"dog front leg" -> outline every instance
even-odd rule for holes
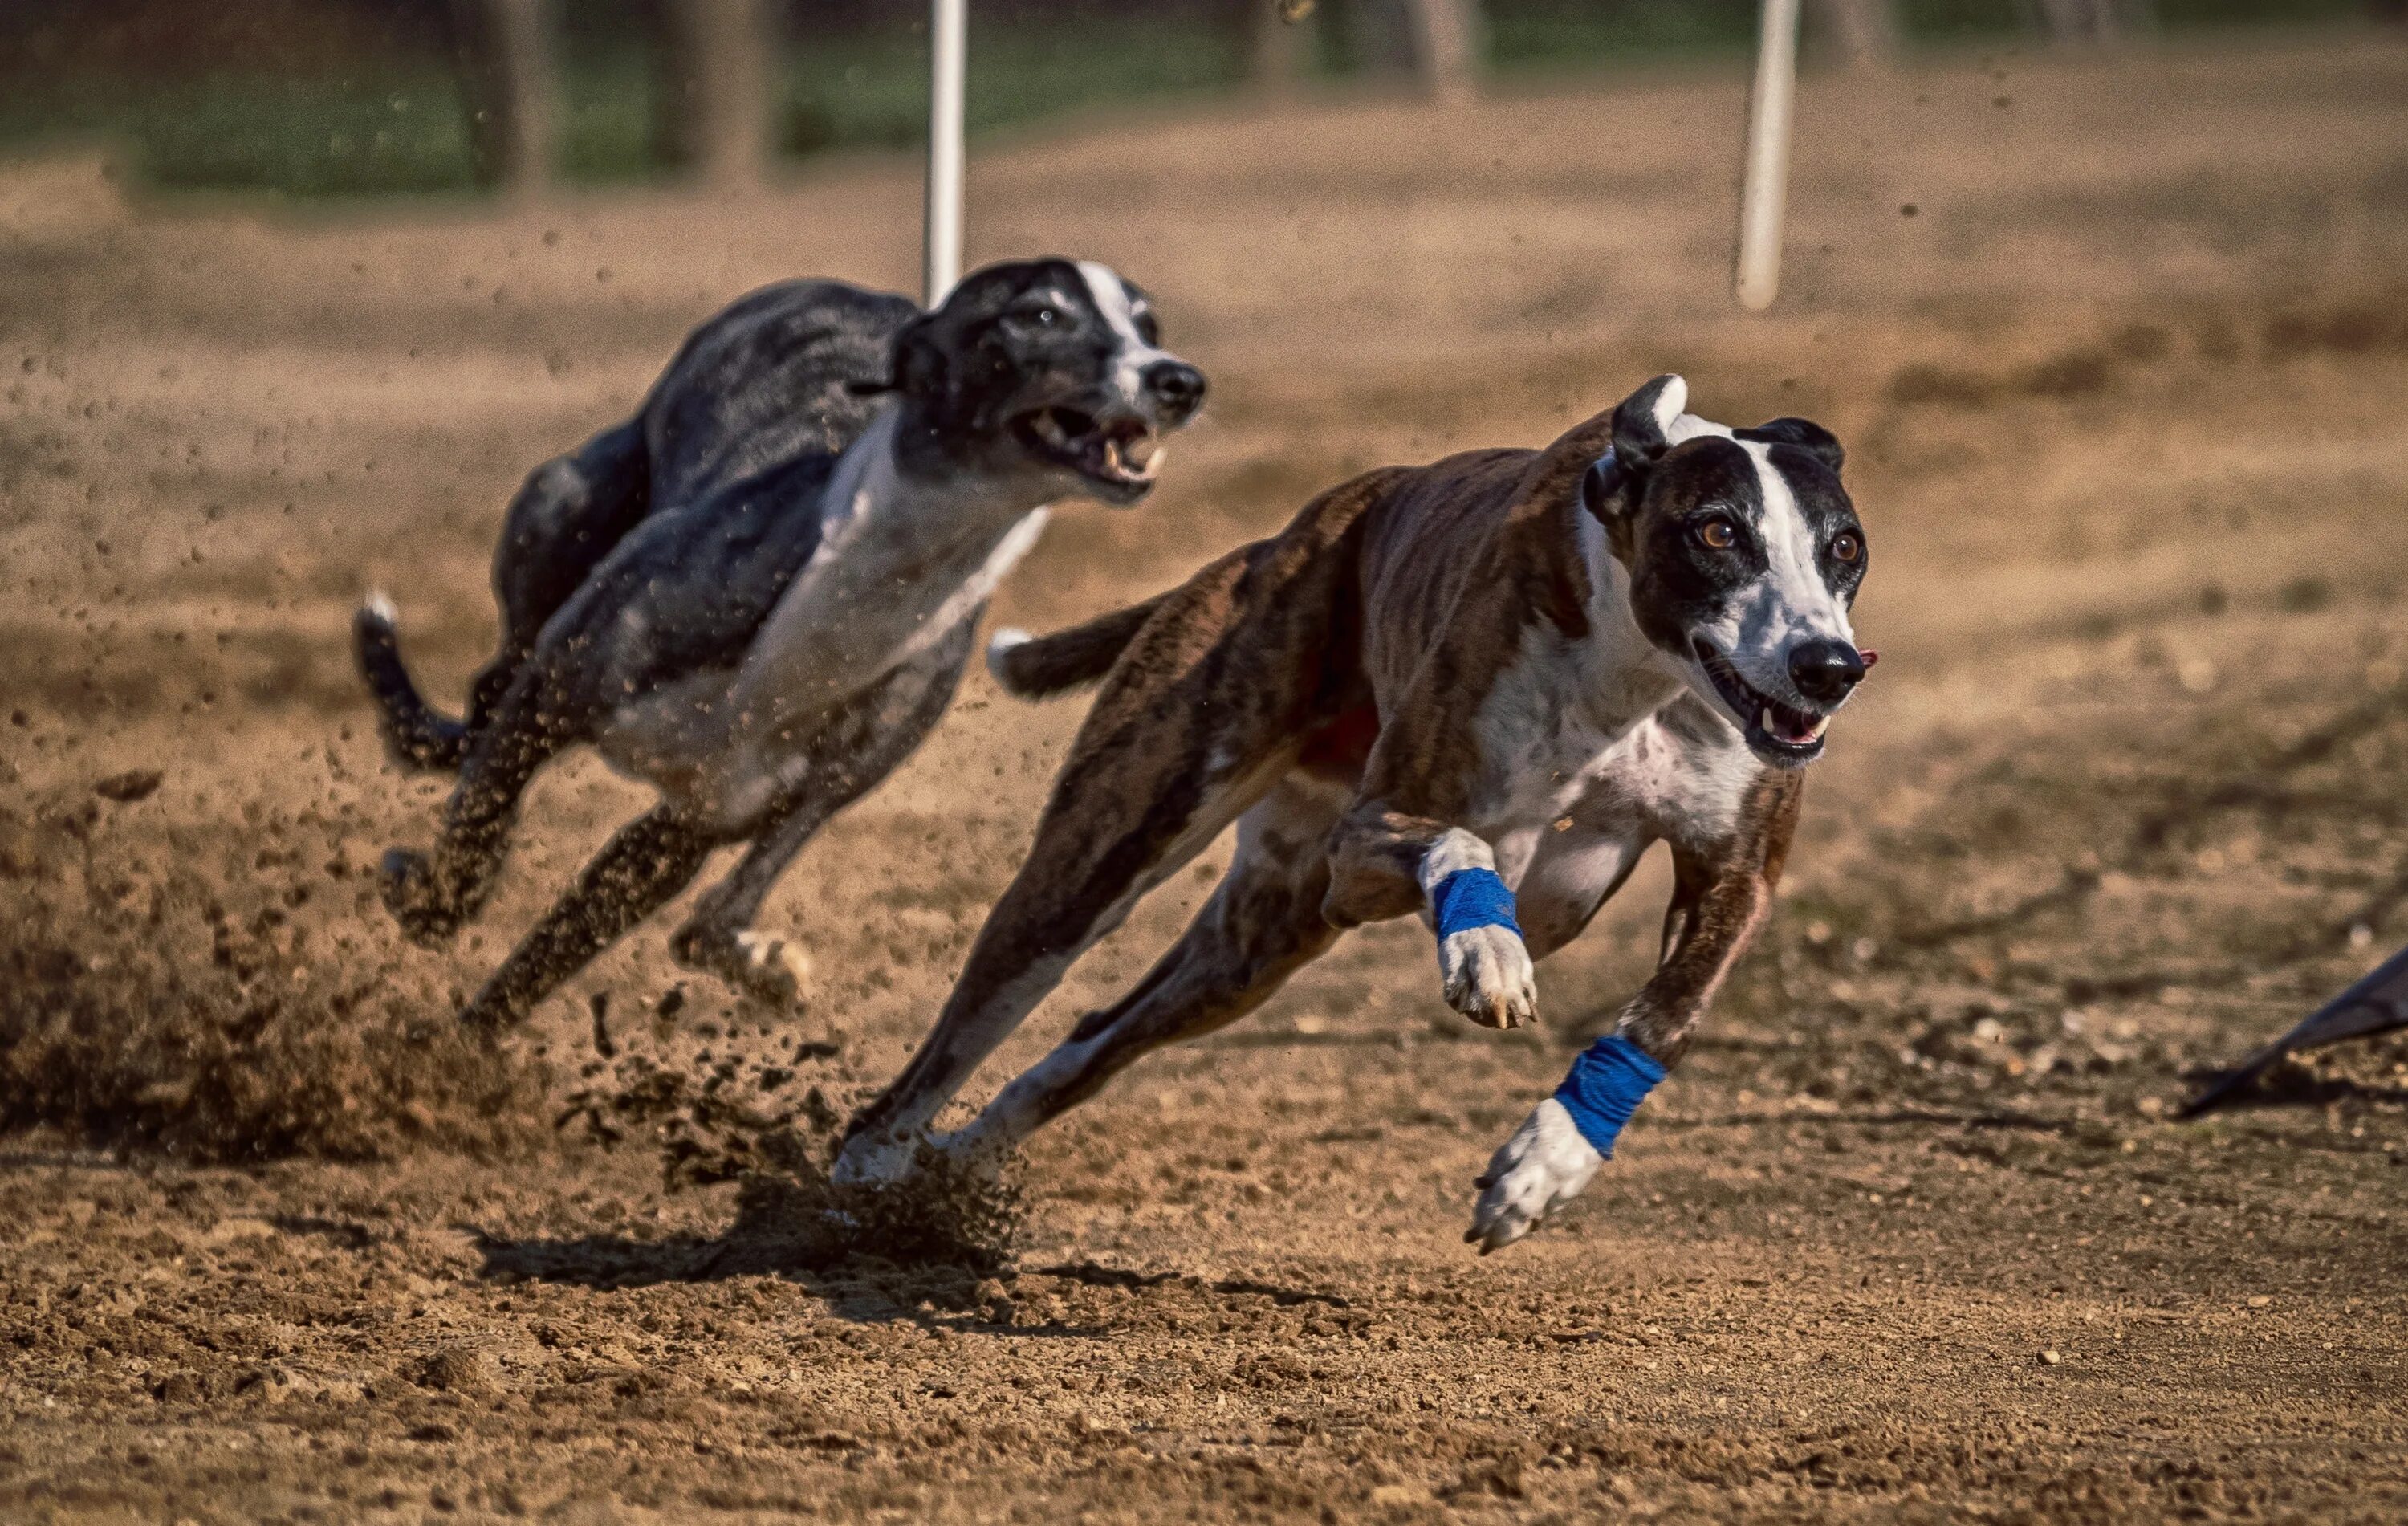
[[[1481,1027],[1514,1029],[1536,1020],[1535,968],[1515,917],[1514,898],[1498,872],[1494,851],[1484,840],[1468,830],[1372,805],[1356,808],[1340,825],[1333,842],[1334,879],[1325,914],[1339,927],[1425,911],[1434,927],[1442,991],[1450,1006]]]
[[[517,1025],[545,997],[688,885],[718,842],[710,830],[668,807],[659,807],[622,828],[581,874],[580,880],[529,932],[461,1015],[463,1023],[490,1032]]]
[[[1700,852],[1674,844],[1675,893],[1667,914],[1663,954],[1656,973],[1619,1015],[1612,1031],[1582,1053],[1555,1094],[1541,1102],[1498,1151],[1475,1184],[1481,1190],[1468,1239],[1486,1254],[1526,1235],[1537,1224],[1585,1188],[1641,1101],[1682,1058],[1716,990],[1764,919],[1794,826],[1799,794],[1792,774],[1768,790],[1737,839]]]

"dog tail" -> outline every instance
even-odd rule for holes
[[[997,630],[987,644],[987,665],[1001,687],[1018,698],[1034,699],[1054,696],[1102,679],[1161,604],[1167,594],[1040,638],[1011,626]]]
[[[352,627],[354,654],[361,673],[377,703],[379,729],[394,760],[402,767],[421,770],[457,771],[466,749],[466,724],[433,709],[422,697],[400,655],[394,607],[385,594],[374,592],[354,613]]]

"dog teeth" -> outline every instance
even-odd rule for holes
[[[1121,448],[1124,459],[1130,465],[1140,469],[1144,469],[1157,451],[1158,443],[1154,437],[1148,435],[1128,439]]]
[[[1049,410],[1039,415],[1035,426],[1036,434],[1049,444],[1059,447],[1068,445],[1068,439],[1056,415]]]
[[[1809,727],[1806,734],[1810,740],[1819,740],[1829,724],[1829,717],[1826,715],[1815,719]]]
[[[1769,734],[1776,734],[1774,717],[1769,706],[1761,707],[1758,721],[1759,727]]]

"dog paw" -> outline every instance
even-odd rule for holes
[[[1474,1183],[1481,1189],[1472,1225],[1464,1237],[1486,1255],[1523,1237],[1559,1207],[1580,1195],[1604,1160],[1581,1134],[1567,1109],[1553,1097],[1541,1101],[1514,1133],[1495,1152],[1485,1172]]]
[[[380,898],[408,941],[423,947],[438,948],[446,944],[464,921],[455,900],[442,884],[427,855],[397,847],[385,854],[380,869]]]
[[[1509,927],[1493,925],[1469,928],[1451,933],[1440,942],[1439,955],[1445,999],[1454,1009],[1480,1026],[1505,1030],[1536,1021],[1535,969],[1523,940]]]
[[[924,1146],[926,1136],[918,1130],[899,1131],[875,1127],[856,1132],[845,1140],[829,1172],[830,1184],[842,1188],[877,1188],[895,1185],[911,1174],[919,1151]]]
[[[747,929],[729,934],[717,929],[688,927],[672,941],[672,956],[681,966],[712,975],[744,996],[779,1010],[798,1008],[810,982],[813,966],[809,955],[797,944],[782,937]]]

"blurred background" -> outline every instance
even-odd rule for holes
[[[145,185],[165,190],[244,190],[304,198],[638,182],[692,173],[738,182],[819,154],[912,146],[924,132],[926,7],[905,0],[25,0],[0,12],[0,151],[66,138],[111,144]],[[1757,6],[1740,0],[981,0],[970,67],[969,127],[982,135],[1105,108],[1201,108],[1245,92],[1521,89],[1624,72],[1727,66],[1753,48]],[[2029,43],[2099,47],[2205,39],[2248,28],[2293,31],[2401,19],[2401,0],[1808,0],[1807,58],[1879,67],[1922,52]]]

